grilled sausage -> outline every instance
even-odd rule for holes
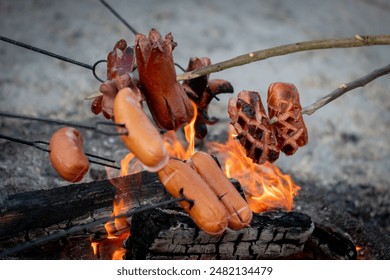
[[[272,163],[278,159],[280,151],[277,145],[277,141],[274,132],[264,108],[259,94],[258,92],[250,91],[241,91],[236,98],[229,98],[228,111],[231,120],[230,122],[233,126],[238,134],[237,138],[239,139],[241,145],[245,148],[247,157],[251,158],[255,164],[262,164],[268,161]]]
[[[160,180],[167,190],[173,197],[178,198],[182,194],[188,199],[193,200],[192,204],[187,201],[183,201],[179,202],[185,211],[189,214],[200,229],[209,234],[214,235],[218,235],[223,233],[227,226],[227,213],[223,205],[204,180],[197,174],[195,170],[185,163],[179,160],[174,159],[170,159],[165,167],[157,173],[160,179]]]
[[[190,100],[176,79],[176,75],[172,52],[176,45],[171,34],[169,34],[163,39],[157,30],[151,29],[148,37],[142,34],[137,34],[134,45],[139,76],[140,87],[144,94],[147,104],[156,123],[159,127],[168,130],[176,130],[183,125],[187,124],[193,117],[194,111]]]
[[[128,76],[133,72],[135,65],[135,58],[133,48],[127,45],[127,43],[124,39],[120,39],[115,45],[112,51],[107,55],[107,80],[100,85],[99,92],[103,95],[97,96],[91,105],[91,110],[95,115],[102,113],[105,118],[110,119],[113,117],[113,105],[116,94],[121,89],[125,87],[129,87],[132,82],[136,83]]]
[[[208,130],[207,125],[212,125],[218,122],[220,120],[215,117],[210,117],[208,113],[208,107],[213,98],[217,98],[216,95],[223,93],[232,93],[234,90],[232,85],[227,81],[220,79],[215,79],[209,80],[209,74],[196,78],[183,81],[182,86],[188,97],[197,104],[197,112],[195,124],[195,137],[202,140],[206,137]],[[211,60],[207,57],[192,57],[189,61],[186,71],[187,72],[204,68],[211,65]]]
[[[145,113],[142,109],[140,101],[140,94],[134,91],[136,89],[124,88],[119,91],[114,102],[114,117],[116,124],[125,124],[125,129],[118,127],[119,132],[127,132],[127,135],[122,135],[121,138],[124,143],[131,152],[137,157],[147,171],[155,172],[162,168],[167,163],[169,156],[162,138],[157,129],[151,122]]]
[[[270,85],[268,91],[268,108],[269,118],[277,117],[278,121],[272,125],[274,126],[279,149],[289,156],[294,154],[298,148],[308,144],[308,133],[301,113],[302,109],[299,98],[299,92],[293,84],[287,83],[277,82]]]
[[[77,129],[70,127],[64,127],[55,132],[52,136],[49,143],[50,155],[50,160],[52,165],[59,175],[64,179],[71,182],[77,182],[81,180],[89,169],[89,161],[83,150],[83,144],[84,140],[82,134]]]
[[[223,204],[228,212],[228,227],[232,229],[237,230],[246,227],[250,224],[252,217],[252,212],[249,206],[220,168],[214,159],[207,153],[200,151],[192,156],[188,161],[190,165],[202,178],[209,186]]]

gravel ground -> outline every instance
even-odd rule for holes
[[[390,185],[388,179],[390,168],[390,150],[388,142],[390,135],[390,101],[389,97],[390,80],[387,76],[378,79],[363,88],[354,90],[323,108],[311,116],[304,116],[309,132],[309,144],[290,157],[281,156],[276,165],[302,185],[302,189],[297,198],[295,208],[308,213],[318,222],[332,225],[350,234],[356,242],[366,247],[365,258],[390,259]],[[172,33],[178,45],[174,52],[175,61],[185,67],[191,56],[209,56],[214,63],[249,52],[289,43],[326,38],[351,37],[357,34],[389,34],[390,18],[390,4],[388,0],[274,1],[200,1],[163,1],[149,0],[141,1],[108,0],[112,5],[138,31],[145,34],[153,26],[163,34]],[[74,1],[19,1],[3,0],[0,4],[0,35],[24,42],[90,64],[104,58],[121,37],[132,43],[135,37],[98,0]],[[0,41],[0,110],[88,123],[93,123],[103,118],[93,116],[89,110],[90,102],[83,99],[100,88],[90,70],[50,58]],[[268,84],[277,81],[293,82],[300,92],[302,106],[309,105],[337,88],[340,84],[353,80],[389,63],[390,48],[386,45],[361,48],[314,51],[274,58],[213,74],[212,78],[222,78],[230,81],[235,89],[235,95],[242,90],[258,90],[265,101]],[[61,186],[68,183],[58,178],[49,164],[47,155],[34,148],[0,140],[0,203],[13,193],[28,190]],[[31,140],[48,140],[56,127],[40,126],[36,123],[0,118],[0,133]],[[119,160],[127,152],[117,138],[103,136],[86,131],[86,144],[89,151]],[[229,96],[224,96],[220,102],[213,101],[209,113],[221,117],[221,122],[210,130],[208,140],[217,139],[221,132],[226,131],[227,117],[226,105]],[[104,168],[94,167],[84,180],[89,181],[105,175]],[[99,75],[104,77],[104,66],[98,68]]]

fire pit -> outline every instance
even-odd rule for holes
[[[35,259],[53,258],[55,256],[62,258],[89,258],[166,259],[315,259],[353,259],[357,257],[354,243],[349,236],[332,228],[328,228],[313,222],[309,216],[298,212],[271,211],[255,216],[250,227],[238,231],[228,230],[221,236],[211,236],[198,229],[189,216],[185,215],[179,207],[167,207],[154,208],[134,214],[130,226],[125,218],[121,223],[117,220],[108,223],[103,227],[104,217],[110,214],[111,210],[110,204],[115,192],[109,181],[104,180],[91,183],[65,186],[53,191],[36,191],[12,196],[7,203],[5,213],[1,222],[1,235],[7,237],[2,239],[3,253],[9,254],[8,258]],[[115,184],[132,185],[132,188],[121,194],[121,199],[133,201],[134,207],[146,201],[155,205],[161,200],[166,201],[168,196],[155,174],[145,172],[117,179]],[[85,247],[91,240],[96,256],[85,253]],[[19,252],[14,246],[19,243]]]

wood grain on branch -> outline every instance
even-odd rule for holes
[[[344,48],[359,47],[377,45],[390,45],[390,35],[370,35],[366,36],[356,35],[354,37],[335,39],[315,40],[289,44],[252,52],[242,55],[205,67],[201,69],[177,75],[177,81],[192,79],[208,74],[243,65],[273,57],[305,51],[314,50],[336,48]]]

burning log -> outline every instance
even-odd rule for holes
[[[23,232],[27,233],[32,230],[41,228],[45,228],[65,222],[63,227],[71,227],[73,221],[79,218],[93,220],[100,215],[101,209],[107,209],[112,212],[112,205],[116,191],[112,184],[120,182],[121,186],[126,186],[121,194],[132,200],[132,207],[136,207],[148,203],[152,203],[160,200],[164,198],[165,190],[154,173],[143,172],[132,175],[121,177],[110,180],[104,180],[78,184],[73,184],[48,190],[42,190],[20,193],[11,196],[1,205],[0,212],[0,236],[3,238],[11,237],[19,233]]]
[[[269,211],[254,216],[250,227],[235,231],[228,229],[220,236],[211,236],[198,229],[190,218],[179,211],[172,209],[154,209],[134,216],[132,221],[131,234],[124,245],[128,252],[125,258],[134,259],[356,259],[357,254],[354,244],[349,237],[333,230],[314,223],[306,214],[295,212]]]

